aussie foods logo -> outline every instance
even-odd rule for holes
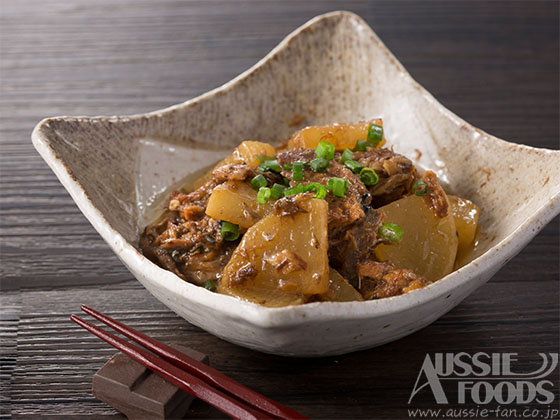
[[[455,404],[475,403],[481,405],[493,403],[504,404],[527,404],[531,403],[550,404],[554,401],[555,395],[553,391],[554,384],[548,377],[554,372],[558,365],[558,353],[538,353],[542,361],[539,368],[531,372],[521,372],[518,367],[519,361],[517,353],[490,353],[479,352],[471,355],[465,352],[458,353],[443,353],[427,354],[424,360],[408,402],[410,405],[416,395],[425,388],[429,387],[437,404],[450,404],[448,397],[441,382],[446,382],[446,389],[453,389],[453,395],[457,397],[457,401],[450,401]]]

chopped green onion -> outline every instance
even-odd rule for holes
[[[367,140],[375,146],[377,146],[382,141],[383,137],[383,128],[382,126],[371,123],[370,124],[368,128]]]
[[[272,159],[270,160],[265,161],[259,165],[258,170],[262,172],[269,170],[275,172],[279,173],[283,170],[279,163],[277,159]]]
[[[329,165],[329,161],[323,158],[319,157],[310,162],[310,166],[315,172],[319,172],[326,169]]]
[[[358,140],[353,150],[354,151],[367,151],[367,148],[372,146],[372,144],[366,141],[364,141]]]
[[[293,167],[293,165],[289,163],[283,165],[283,170],[287,171],[291,171]]]
[[[345,162],[345,166],[347,167],[355,173],[359,173],[362,170],[363,166],[358,162],[354,160],[348,160]]]
[[[337,197],[344,198],[349,185],[349,181],[347,179],[334,177],[328,179],[327,184],[327,188]]]
[[[295,161],[297,162],[293,162],[293,166],[292,179],[296,181],[301,181],[303,180],[304,168],[304,162],[300,161]]]
[[[214,280],[209,280],[203,284],[203,287],[212,292],[214,292],[218,289],[217,288],[216,284]]]
[[[254,189],[258,191],[261,187],[263,187],[267,186],[267,181],[265,177],[261,174],[260,174],[256,176],[251,180],[251,185],[253,188]]]
[[[271,189],[267,187],[261,187],[258,192],[257,197],[257,202],[262,205],[266,204],[270,198],[271,196]]]
[[[380,226],[378,230],[378,234],[382,237],[390,240],[393,242],[397,242],[403,237],[404,233],[403,229],[399,225],[392,223],[385,223]]]
[[[221,221],[221,228],[220,232],[223,239],[227,241],[233,241],[239,238],[239,226],[236,224],[231,223],[226,221]]]
[[[287,186],[291,185],[290,184],[290,179],[285,177],[283,179],[283,183]]]
[[[261,163],[266,162],[264,161],[274,160],[275,158],[274,156],[260,155],[256,155],[257,160]]]
[[[322,158],[329,160],[333,160],[335,152],[335,148],[334,144],[328,142],[322,141],[320,141],[315,151],[316,156]]]
[[[294,186],[290,188],[285,189],[284,194],[285,196],[289,196],[299,194],[304,192],[304,186],[300,183],[299,183]]]
[[[350,149],[346,148],[343,152],[341,158],[342,163],[345,163],[346,161],[353,160],[353,153]]]
[[[316,193],[313,198],[322,199],[326,198],[327,191],[326,187],[323,185],[319,183],[311,183],[307,185],[306,185],[304,189],[304,192],[314,192]]]
[[[412,189],[415,195],[420,196],[422,196],[426,194],[428,189],[427,183],[422,179],[416,181],[413,186]]]
[[[364,167],[360,172],[360,177],[362,181],[365,185],[369,186],[376,185],[379,181],[379,177],[376,172],[372,169],[367,167]]]
[[[278,199],[284,196],[285,186],[275,183],[271,189],[271,197],[275,199]]]

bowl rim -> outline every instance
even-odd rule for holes
[[[373,301],[357,302],[318,302],[301,305],[275,308],[268,307],[229,296],[218,294],[182,280],[174,274],[156,265],[146,258],[111,225],[91,200],[87,192],[77,180],[61,158],[49,144],[49,140],[43,129],[53,122],[68,121],[96,121],[125,122],[131,119],[159,116],[183,109],[225,93],[247,79],[282,51],[296,38],[322,21],[332,19],[352,19],[359,25],[368,29],[381,51],[390,58],[397,71],[447,118],[459,126],[465,127],[492,141],[526,151],[535,150],[555,156],[560,161],[560,151],[538,148],[505,141],[476,128],[456,115],[440,103],[414,79],[361,17],[349,11],[334,11],[316,16],[290,33],[275,47],[254,65],[224,84],[187,101],[151,112],[121,116],[64,116],[45,118],[36,125],[31,135],[34,146],[56,175],[85,216],[122,261],[128,266],[141,267],[145,278],[163,288],[197,302],[201,305],[218,311],[231,318],[242,320],[263,328],[280,328],[297,324],[347,319],[366,319],[407,311],[448,294],[448,299],[460,283],[467,282],[492,269],[496,271],[523,248],[529,240],[560,212],[560,186],[545,205],[541,206],[506,237],[469,263],[430,285],[406,294]]]

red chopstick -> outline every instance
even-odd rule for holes
[[[289,408],[267,398],[235,381],[217,370],[143,334],[95,310],[84,305],[81,309],[107,325],[160,356],[174,366],[189,372],[200,380],[217,388],[275,418],[288,419],[308,419],[306,417]],[[89,328],[83,325],[84,321],[80,320],[82,326],[107,341]],[[144,352],[144,351],[113,336],[122,342]],[[112,335],[101,330],[106,335]],[[90,324],[87,325],[96,328]]]
[[[265,419],[271,419],[271,417],[264,413],[249,407],[237,400],[215,389],[198,378],[163,360],[151,353],[125,341],[89,323],[74,315],[69,318],[76,323],[137,361],[142,364],[174,385],[192,395],[206,402],[235,419],[252,419],[256,420]]]

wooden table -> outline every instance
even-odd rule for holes
[[[554,220],[514,259],[489,282],[452,311],[427,328],[397,342],[356,354],[312,360],[283,358],[250,351],[217,339],[174,315],[139,286],[89,224],[30,143],[30,131],[41,118],[56,115],[107,115],[145,112],[181,102],[220,85],[254,64],[292,30],[319,13],[343,8],[354,11],[366,19],[414,77],[450,109],[482,129],[510,141],[557,149],[559,136],[559,3],[555,1],[356,2],[162,1],[2,1],[1,34],[1,196],[2,362],[0,380],[2,418],[99,418],[119,416],[113,409],[91,397],[91,376],[114,351],[69,322],[68,316],[86,302],[157,338],[183,343],[208,354],[213,365],[245,384],[314,418],[408,418],[407,408],[434,407],[430,393],[408,407],[408,398],[427,352],[519,352],[520,369],[533,370],[540,366],[537,352],[559,352],[559,219]],[[189,414],[190,418],[221,417],[220,413],[198,402]],[[551,375],[558,404],[558,373]]]

